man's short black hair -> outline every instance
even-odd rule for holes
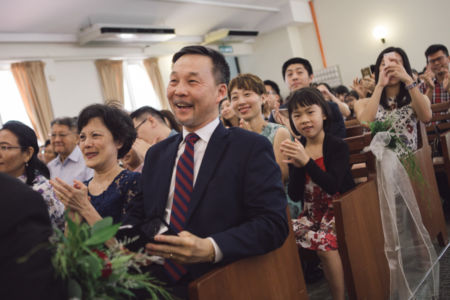
[[[322,83],[317,83],[315,86],[316,88],[321,85],[325,86],[331,94],[335,95],[335,93],[334,88],[333,90],[329,84],[325,82],[320,82]]]
[[[281,97],[280,92],[279,86],[274,81],[270,80],[266,80],[262,83],[264,83],[264,85],[268,85],[275,91],[277,95]]]
[[[94,104],[84,108],[80,113],[78,120],[78,130],[80,132],[88,124],[90,120],[97,117],[101,119],[104,124],[113,136],[114,141],[122,143],[122,147],[118,151],[117,158],[119,159],[124,157],[129,151],[136,138],[136,132],[132,120],[126,112],[116,107],[102,104]]]
[[[428,56],[432,55],[439,51],[443,51],[448,58],[449,54],[447,47],[441,44],[433,44],[428,47],[425,52],[425,56],[427,60],[427,64],[428,62]]]
[[[175,63],[178,59],[184,55],[193,54],[198,55],[202,55],[211,58],[213,66],[213,72],[216,84],[228,84],[230,77],[230,70],[227,62],[226,61],[224,56],[219,52],[210,48],[205,47],[197,45],[191,46],[186,46],[176,53],[174,55],[172,59],[172,63]]]
[[[340,85],[334,88],[334,92],[338,95],[344,95],[348,93],[349,93],[349,89],[345,86],[344,85]]]
[[[159,111],[149,106],[143,106],[136,110],[131,113],[130,116],[131,119],[139,119],[143,116],[147,116],[148,114],[155,118],[162,123],[164,123],[165,125],[164,117]]]
[[[59,125],[63,125],[67,126],[70,130],[75,131],[77,130],[77,117],[59,117],[61,118],[57,118],[52,121],[51,122],[51,127],[56,124]]]
[[[310,76],[313,74],[313,70],[311,65],[309,61],[306,59],[298,57],[295,57],[288,60],[283,64],[282,69],[282,76],[284,81],[286,71],[289,66],[293,64],[299,64],[303,65],[307,72],[308,72],[308,76]]]

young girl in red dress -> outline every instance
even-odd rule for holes
[[[303,136],[300,140],[286,140],[282,142],[281,149],[286,158],[285,162],[289,163],[289,173],[290,179],[288,189],[289,195],[293,201],[302,201],[304,208],[298,218],[292,219],[297,246],[316,251],[320,259],[334,299],[344,299],[345,290],[343,269],[338,250],[338,244],[335,229],[335,221],[332,201],[341,194],[353,188],[354,184],[349,165],[349,153],[347,144],[341,139],[327,133],[330,119],[329,107],[319,91],[313,88],[303,88],[292,93],[288,99],[288,106],[289,120],[294,133]]]

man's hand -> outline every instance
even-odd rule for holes
[[[423,75],[423,79],[428,89],[434,90],[435,89],[434,78],[435,77],[433,72],[427,67],[427,68],[424,74]]]
[[[138,138],[136,138],[136,139],[133,145],[132,144],[132,149],[134,150],[141,161],[143,161],[147,152],[151,145],[142,139]]]
[[[205,262],[214,262],[215,254],[214,246],[209,238],[200,238],[187,231],[181,231],[178,236],[172,235],[156,235],[154,240],[163,244],[156,244],[148,243],[146,246],[146,250],[150,255],[154,255],[173,260],[179,263],[187,264]]]
[[[444,78],[442,83],[444,88],[447,92],[448,93],[450,93],[450,85],[449,74],[448,69],[445,73]]]

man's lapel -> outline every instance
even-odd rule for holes
[[[222,124],[219,124],[213,133],[207,147],[198,173],[190,203],[186,220],[186,223],[188,223],[191,216],[195,210],[196,206],[198,205],[202,198],[206,188],[213,176],[217,165],[219,163],[228,143],[228,130],[224,128]]]
[[[158,164],[158,184],[156,190],[154,191],[155,195],[155,199],[162,199],[157,201],[158,205],[158,211],[163,217],[166,206],[173,170],[175,163],[178,150],[178,147],[182,140],[182,134],[178,134],[178,135],[172,142],[168,144],[165,150],[161,152],[159,158],[158,156],[157,161],[150,161],[149,164]]]

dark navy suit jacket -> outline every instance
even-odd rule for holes
[[[41,195],[19,180],[0,172],[0,244],[0,299],[20,300],[25,299],[39,299],[52,300],[67,299],[67,285],[61,280],[56,278],[51,261],[53,252],[48,247],[44,247],[52,233],[52,229],[47,207]],[[19,263],[18,259],[31,254],[33,250],[38,250],[23,263]]]
[[[274,157],[272,145],[265,137],[239,128],[226,129],[220,123],[213,133],[206,149],[197,177],[189,207],[185,230],[203,238],[212,237],[223,253],[223,259],[220,265],[249,256],[266,253],[281,246],[288,234],[288,226],[286,214],[287,199],[281,181],[281,173]],[[164,216],[172,174],[179,144],[182,140],[182,134],[177,134],[151,147],[146,155],[142,176],[143,198],[135,198],[124,222],[134,224],[146,218],[152,219],[155,215]],[[217,265],[209,263],[187,265],[192,278],[196,278]]]

